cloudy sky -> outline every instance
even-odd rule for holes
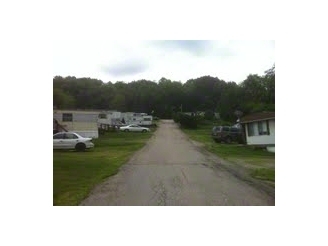
[[[209,75],[227,81],[242,82],[250,74],[257,74],[261,75],[275,63],[275,42],[272,40],[244,41],[188,40],[163,40],[141,41],[112,41],[69,40],[65,41],[57,41],[53,43],[53,75],[84,77],[89,77],[99,79],[105,82],[109,81],[114,82],[119,81],[130,82],[134,80],[144,79],[156,81],[163,77],[184,83],[189,79]]]

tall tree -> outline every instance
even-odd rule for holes
[[[173,113],[181,110],[190,112],[201,111],[206,111],[208,116],[215,112],[220,113],[221,119],[228,121],[236,121],[235,111],[239,110],[246,114],[253,112],[267,110],[274,110],[275,98],[275,64],[273,67],[267,70],[263,76],[251,74],[240,84],[233,82],[227,82],[211,76],[205,76],[188,80],[185,84],[162,77],[158,83],[147,80],[140,80],[127,83],[120,81],[113,83],[104,83],[100,80],[89,78],[78,78],[71,76],[66,77],[56,76],[53,79],[54,97],[54,104],[59,108],[94,109],[129,111],[151,113],[160,117],[171,118]]]

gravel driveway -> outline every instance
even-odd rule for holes
[[[218,166],[219,161],[214,155],[210,155],[203,152],[200,147],[192,143],[185,134],[181,132],[176,124],[171,120],[162,120],[157,130],[147,144],[130,159],[127,164],[123,165],[118,174],[109,178],[103,183],[97,186],[83,202],[79,205],[197,205],[274,205],[274,198],[259,190],[232,175]]]

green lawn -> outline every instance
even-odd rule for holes
[[[95,148],[84,152],[66,151],[53,151],[53,205],[78,205],[89,193],[94,186],[102,181],[106,178],[117,173],[120,166],[128,161],[130,157],[134,152],[143,147],[146,142],[152,135],[152,133],[139,133],[109,132],[104,135],[101,135],[99,139],[94,139]]]
[[[214,142],[211,136],[211,130],[213,126],[212,124],[208,124],[204,125],[200,125],[198,129],[193,130],[189,129],[182,129],[190,138],[196,141],[203,143],[205,148],[209,151],[228,161],[232,163],[236,166],[240,166],[248,170],[248,174],[253,177],[259,179],[274,182],[275,180],[275,153],[271,153],[265,150],[261,149],[254,149],[244,145],[234,144],[224,144]]]

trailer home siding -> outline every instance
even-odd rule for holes
[[[63,126],[66,130],[75,132],[79,134],[84,137],[87,137],[98,138],[98,128],[97,123],[99,112],[94,111],[62,110],[54,110],[53,117],[57,120],[59,124]]]

